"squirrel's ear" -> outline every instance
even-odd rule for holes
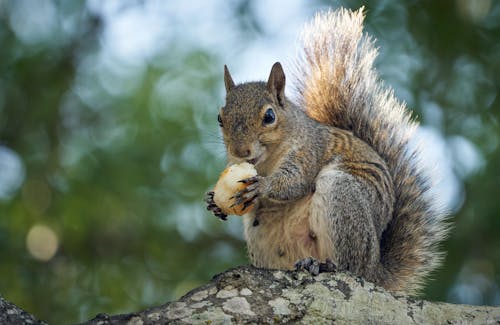
[[[224,80],[225,84],[226,92],[229,92],[235,85],[235,84],[226,65],[224,65]]]
[[[279,104],[284,107],[284,99],[285,79],[285,75],[282,67],[280,63],[276,62],[273,66],[267,83],[268,90],[277,98]]]

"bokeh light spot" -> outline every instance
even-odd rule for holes
[[[487,16],[491,9],[491,0],[457,0],[457,3],[460,14],[465,18],[470,20],[474,22],[479,22]]]
[[[0,200],[7,200],[11,198],[17,191],[22,184],[24,180],[25,176],[25,172],[23,163],[21,159],[18,154],[14,151],[4,146],[0,146]]]
[[[59,242],[58,238],[56,234],[50,227],[43,225],[34,225],[30,230],[27,235],[26,240],[26,245],[29,252],[35,259],[42,261],[48,261],[53,258],[56,253],[58,248]]]

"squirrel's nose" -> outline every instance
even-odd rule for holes
[[[251,151],[248,147],[244,146],[237,146],[233,148],[233,150],[234,154],[239,158],[246,158],[250,156],[251,155]]]

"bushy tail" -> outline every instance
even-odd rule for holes
[[[297,63],[297,89],[301,106],[305,108],[309,116],[321,122],[352,131],[357,136],[370,145],[387,163],[393,180],[396,197],[393,218],[383,235],[381,246],[382,282],[383,287],[414,293],[420,288],[422,281],[441,261],[443,255],[437,251],[437,244],[445,238],[447,231],[446,225],[443,221],[443,215],[431,200],[428,193],[429,182],[419,167],[419,151],[408,147],[408,143],[417,126],[403,104],[396,100],[391,90],[383,87],[373,66],[377,51],[371,38],[363,33],[363,8],[353,12],[343,9],[318,14],[304,29],[302,34],[303,52]]]

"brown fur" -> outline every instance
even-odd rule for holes
[[[407,148],[407,142],[416,126],[403,106],[393,97],[391,92],[382,88],[372,67],[376,52],[370,39],[362,33],[362,11],[352,12],[341,10],[318,15],[304,31],[304,59],[298,63],[298,106],[286,99],[284,94],[285,76],[279,62],[273,66],[267,83],[255,82],[236,85],[226,67],[224,76],[227,93],[225,106],[220,111],[229,164],[246,161],[255,162],[259,177],[254,193],[257,197],[256,208],[244,217],[245,233],[250,258],[255,265],[270,268],[291,269],[297,260],[311,256],[323,261],[329,257],[340,269],[349,270],[391,290],[413,293],[419,288],[423,278],[437,265],[441,257],[435,248],[437,242],[443,239],[445,231],[441,216],[426,196],[427,182],[418,167],[417,153]],[[270,108],[277,118],[271,123],[263,123],[263,116]]]
[[[381,243],[382,262],[385,286],[414,292],[419,289],[424,278],[441,262],[442,254],[437,251],[437,244],[446,237],[447,227],[443,221],[444,215],[427,194],[429,186],[426,176],[419,168],[419,153],[406,145],[417,126],[404,106],[393,97],[392,90],[384,89],[373,67],[377,52],[370,37],[363,34],[363,9],[353,12],[343,10],[331,11],[318,15],[305,29],[302,35],[304,52],[302,58],[297,64],[299,77],[297,87],[300,105],[306,109],[308,115],[320,122],[351,131],[375,150],[386,163],[392,179],[396,200],[392,219],[384,233]],[[380,186],[387,187],[387,183]]]

